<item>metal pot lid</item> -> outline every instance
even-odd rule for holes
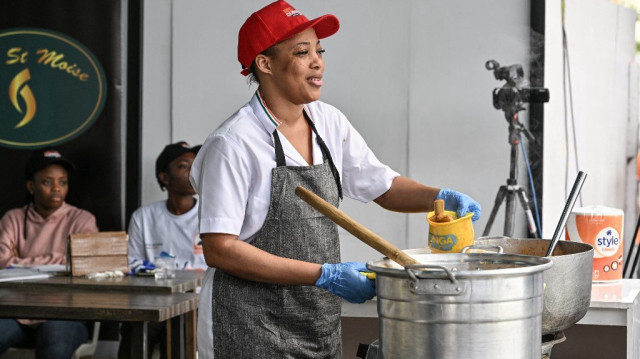
[[[547,270],[553,265],[550,258],[512,254],[482,253],[449,253],[443,254],[423,253],[419,250],[409,250],[405,252],[421,264],[409,266],[418,278],[440,278],[444,279],[449,277],[448,272],[454,273],[456,278],[469,278],[502,276],[523,275]],[[387,257],[377,260],[367,262],[367,268],[377,274],[404,277],[408,277],[407,270]]]

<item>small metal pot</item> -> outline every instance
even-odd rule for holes
[[[560,240],[550,258],[553,263],[553,267],[544,273],[545,288],[544,293],[544,306],[542,316],[542,334],[552,334],[568,328],[580,320],[587,313],[590,304],[592,284],[593,247],[585,243]],[[475,240],[474,247],[483,248],[501,248],[505,254],[517,254],[544,257],[551,241],[546,239],[521,239],[502,237],[482,237]]]
[[[367,263],[367,268],[376,273],[376,285],[380,333],[380,348],[383,358],[450,358],[454,359],[485,358],[525,359],[541,358],[541,323],[543,286],[542,273],[553,265],[549,258],[517,255],[464,253],[440,254],[425,254],[426,248],[415,251],[410,250],[404,251],[422,264],[403,267],[387,258]]]

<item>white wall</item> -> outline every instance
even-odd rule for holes
[[[337,35],[322,41],[327,50],[323,100],[340,108],[349,118],[381,160],[401,172],[429,185],[454,188],[475,197],[485,208],[485,215],[476,225],[476,232],[482,232],[499,186],[505,183],[509,166],[508,126],[502,113],[492,107],[491,94],[494,87],[502,86],[483,65],[488,59],[495,59],[504,64],[528,64],[528,1],[501,0],[473,2],[406,1],[403,6],[389,1],[335,1],[303,2],[294,4],[309,18],[332,12],[341,20],[341,28]],[[207,133],[250,98],[254,90],[238,73],[240,68],[236,58],[237,31],[246,18],[259,7],[254,0],[223,4],[205,1],[175,1],[173,16],[173,90],[174,140],[183,138],[193,142],[202,142]],[[427,229],[424,214],[406,215],[387,212],[374,205],[345,200],[341,208],[355,219],[401,248],[419,247],[426,245]],[[343,258],[364,260],[380,256],[343,231]],[[491,233],[501,234],[504,213],[500,211]],[[523,211],[519,208],[518,225],[522,226]]]
[[[522,64],[528,75],[529,49],[529,0],[442,1],[410,0],[399,2],[376,0],[328,0],[320,2],[299,0],[292,3],[309,18],[331,12],[341,20],[341,29],[336,35],[324,40],[326,66],[322,100],[341,108],[381,160],[400,172],[428,185],[453,188],[471,195],[483,205],[483,217],[475,224],[476,236],[482,233],[499,187],[506,183],[509,173],[508,125],[502,112],[493,108],[491,94],[494,88],[502,86],[484,66],[486,60],[495,59],[503,65]],[[236,58],[237,33],[244,20],[267,1],[154,0],[145,2],[145,26],[152,23],[153,27],[144,31],[143,136],[143,203],[163,197],[155,182],[152,162],[167,141],[186,140],[192,144],[201,143],[212,130],[252,96],[255,89],[247,84]],[[559,0],[547,2],[547,59],[549,63],[544,84],[551,89],[551,102],[545,105],[544,200],[543,229],[546,239],[552,234],[564,204],[564,189],[563,130],[560,117],[562,88],[558,86],[558,42]],[[413,248],[426,245],[427,230],[424,215],[389,213],[372,204],[363,204],[346,199],[340,208],[361,223],[401,248]],[[616,198],[609,205],[622,207],[623,194],[617,190],[624,175],[617,174],[624,159],[616,159],[623,153],[601,150],[615,157],[615,172],[610,175],[595,175],[599,162],[585,168],[589,174],[583,193],[590,202]],[[379,257],[377,253],[342,230],[343,260],[367,260]],[[602,70],[618,76],[612,84],[604,74],[597,84],[624,88],[624,71],[617,62]],[[607,116],[618,134],[624,114],[614,108],[625,104],[617,102],[591,118]],[[516,237],[526,234],[523,210],[516,205]],[[496,217],[491,234],[502,235],[504,204]],[[521,156],[519,182],[529,190]],[[598,106],[593,93],[585,93],[584,103]],[[593,78],[577,65],[573,77]],[[629,12],[617,10],[614,15],[626,24]],[[626,42],[619,42],[619,56],[626,56]],[[589,147],[588,137],[581,133],[582,146]],[[577,2],[567,1],[568,14]],[[585,167],[592,156],[584,153]],[[582,56],[575,50],[572,61]],[[595,183],[603,183],[598,189],[591,187]],[[526,124],[526,111],[520,120]],[[627,31],[623,25],[618,33]]]
[[[492,93],[494,88],[503,86],[504,82],[495,80],[493,73],[484,68],[486,60],[494,59],[502,65],[522,64],[527,74],[529,58],[529,1],[494,1],[470,1],[445,2],[441,1],[416,1],[412,2],[410,54],[411,59],[409,133],[409,173],[413,178],[442,187],[450,187],[465,192],[480,202],[483,207],[483,217],[475,226],[476,236],[481,235],[500,186],[505,184],[509,176],[510,148],[508,141],[508,125],[503,112],[493,108]],[[409,215],[409,248],[423,246],[427,233],[424,215]],[[516,203],[516,237],[523,237],[525,232],[524,211]],[[505,204],[503,203],[489,234],[502,236]],[[526,173],[521,168],[518,182],[526,186]],[[523,112],[520,120],[527,124],[527,113]]]
[[[565,5],[565,20],[572,85],[573,108],[579,165],[579,169],[588,174],[581,192],[582,201],[577,202],[575,206],[602,205],[627,210],[626,227],[635,226],[636,208],[626,206],[626,197],[635,197],[638,184],[628,186],[627,177],[629,151],[634,156],[638,149],[637,132],[628,129],[637,129],[637,111],[630,110],[638,104],[629,100],[629,93],[637,93],[637,81],[630,82],[630,70],[635,51],[634,29],[636,15],[634,11],[603,0],[566,0]],[[566,199],[565,194],[569,192],[577,174],[574,147],[571,131],[568,139],[565,135],[565,109],[562,96],[553,96],[563,92],[562,82],[562,22],[559,0],[547,1],[547,15],[545,83],[551,90],[551,100],[545,108],[544,188],[543,201],[545,205],[543,220],[549,224],[560,217]],[[545,226],[544,231],[548,239],[552,236],[555,226]],[[624,233],[629,236],[633,234],[633,228],[625,228]],[[635,112],[635,118],[630,117],[631,112]],[[569,116],[569,132],[571,129],[571,121]],[[627,136],[632,136],[628,145]]]
[[[401,4],[385,1],[328,1],[320,2],[301,1],[294,4],[309,18],[331,12],[341,20],[341,28],[337,35],[322,41],[327,50],[323,100],[340,108],[349,118],[381,160],[401,172],[429,185],[454,188],[475,197],[485,207],[485,215],[476,225],[476,231],[481,233],[499,187],[508,178],[509,150],[507,139],[507,125],[502,112],[492,109],[491,94],[494,87],[502,86],[483,65],[488,59],[495,59],[504,64],[528,64],[528,1],[499,0],[476,2],[407,1]],[[192,143],[200,143],[222,121],[250,98],[254,90],[239,73],[240,67],[236,59],[237,32],[247,16],[268,1],[213,2],[204,0],[172,1],[172,37],[166,37],[167,24],[153,39],[164,38],[171,53],[171,97],[161,90],[154,102],[164,109],[171,108],[164,118],[143,113],[143,129],[148,143],[143,143],[143,162],[150,163],[159,150],[157,143],[184,139]],[[355,219],[401,248],[419,247],[426,245],[427,229],[424,214],[407,215],[387,212],[374,205],[345,200],[341,208]],[[343,231],[343,259],[364,260],[379,257],[377,253]],[[156,188],[153,171],[145,170],[143,202],[147,203],[163,196]],[[145,20],[159,6],[159,22],[166,20],[166,2],[146,1]],[[165,76],[164,59],[158,69],[145,68],[145,76]],[[492,233],[502,234],[502,210],[494,225]],[[166,121],[170,121],[173,135],[166,138]],[[144,87],[144,93],[155,92],[156,88]],[[519,208],[519,228],[524,216]],[[156,125],[162,128],[153,135]],[[154,66],[145,60],[145,66]]]
[[[172,67],[172,29],[171,25],[173,0],[144,1],[142,13],[142,39],[143,49],[141,59],[142,72],[141,77],[141,91],[142,127],[141,131],[142,145],[142,203],[146,204],[167,197],[161,191],[155,177],[155,160],[167,143],[172,142],[171,128],[172,124],[172,85],[171,81]]]

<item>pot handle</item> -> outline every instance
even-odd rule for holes
[[[477,249],[478,250],[496,250],[496,253],[502,254],[504,251],[502,247],[498,245],[482,245],[472,244],[474,245],[467,246],[462,249],[461,253],[467,253],[471,250]]]
[[[428,294],[435,295],[460,295],[466,291],[467,283],[457,280],[453,272],[448,268],[444,266],[432,264],[418,264],[416,265],[410,265],[405,267],[405,270],[411,278],[411,282],[409,286],[412,293],[420,295]],[[421,270],[428,270],[430,269],[436,269],[443,270],[447,275],[447,280],[431,278],[419,278],[415,272]]]

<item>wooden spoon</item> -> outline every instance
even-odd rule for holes
[[[403,267],[413,264],[420,264],[420,263],[392,244],[360,224],[348,216],[342,211],[337,208],[304,187],[298,186],[295,190],[296,195],[337,224],[371,247],[399,264]]]
[[[444,206],[445,202],[441,199],[438,199],[434,201],[434,208],[435,215],[430,218],[432,221],[440,223],[450,222],[454,219],[451,216],[445,213]]]

